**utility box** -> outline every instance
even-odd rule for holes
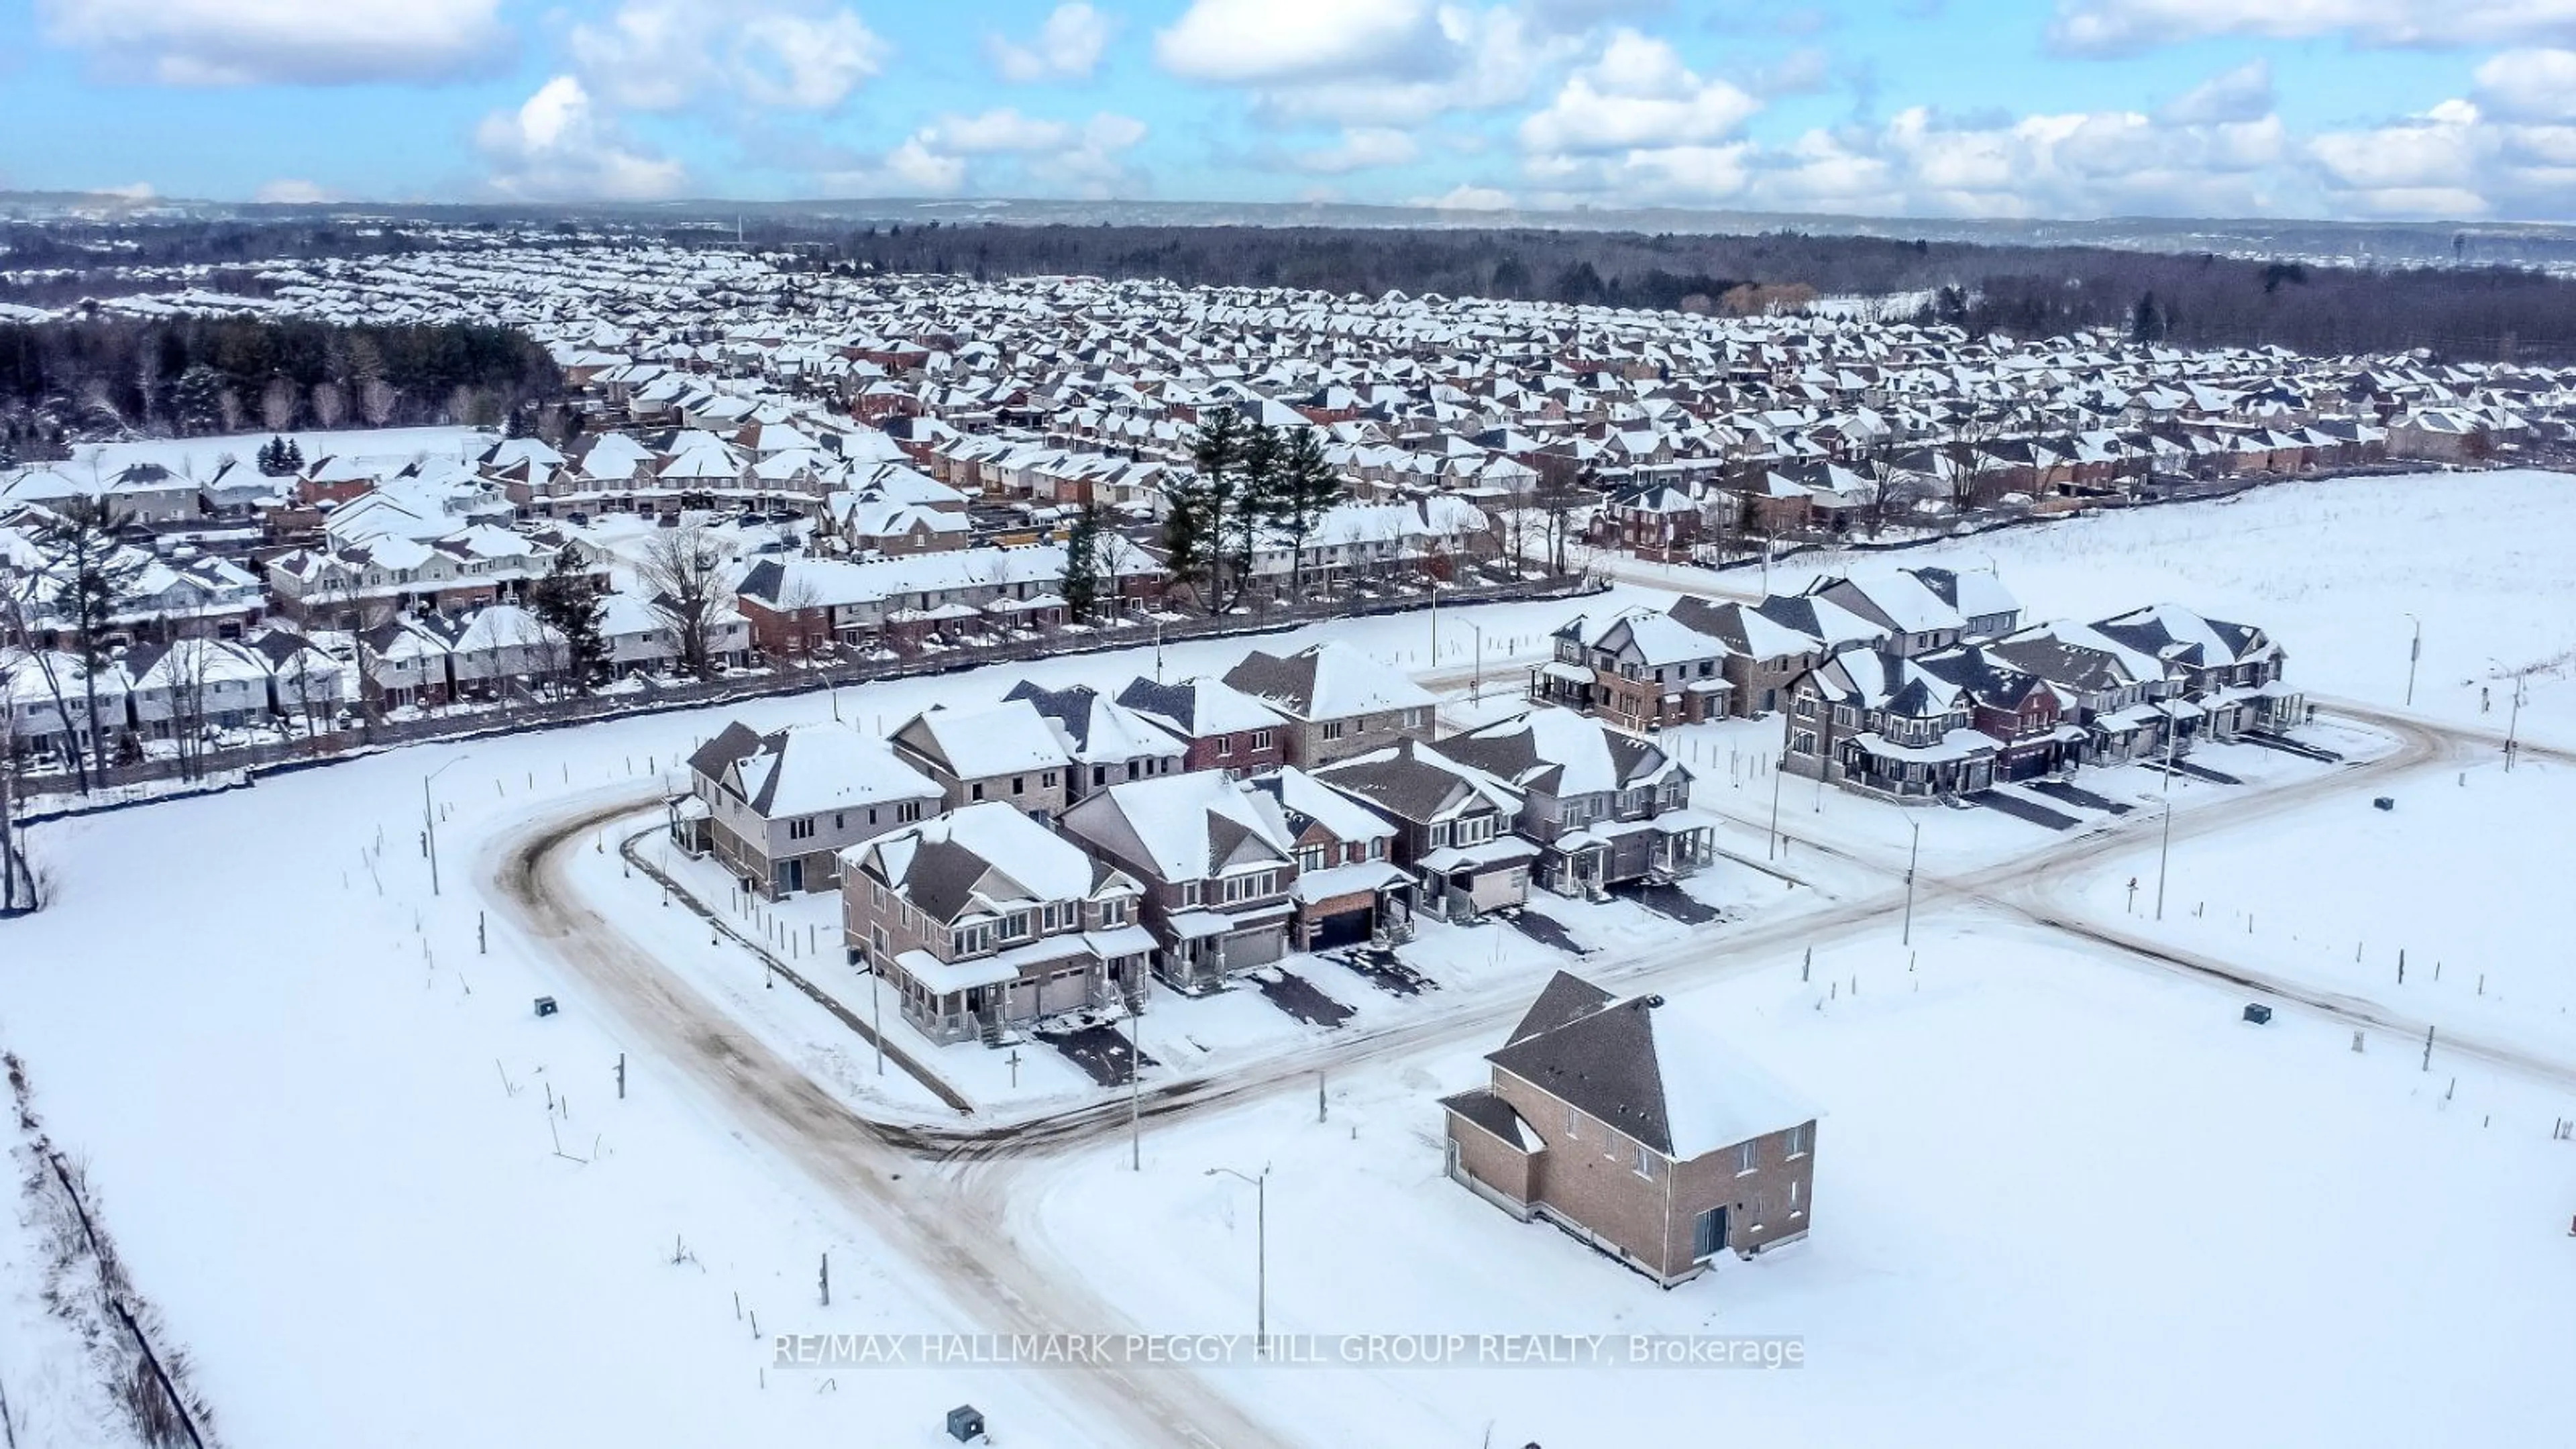
[[[952,1438],[962,1443],[984,1439],[987,1431],[983,1415],[971,1405],[960,1405],[947,1412],[946,1427]]]
[[[2246,1005],[2243,1012],[2243,1020],[2252,1024],[2265,1025],[2272,1019],[2273,1009],[2267,1005],[2258,1003]]]
[[[541,1018],[558,1014],[558,1006],[554,997],[542,996],[534,999],[534,1014]]]
[[[2373,803],[2375,808],[2382,811],[2393,811],[2395,803],[2393,797],[2382,796],[2374,799]]]

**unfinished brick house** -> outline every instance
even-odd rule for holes
[[[1559,972],[1497,1051],[1488,1055],[1492,1084],[1444,1099],[1446,1174],[1521,1220],[1543,1219],[1668,1288],[1703,1273],[1722,1252],[1748,1257],[1806,1236],[1811,1222],[1816,1115],[1789,1090],[1678,1019],[1660,995],[1620,1000],[1570,973]]]

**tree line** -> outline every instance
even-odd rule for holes
[[[928,225],[855,228],[816,253],[816,264],[845,272],[928,272],[991,278],[1072,273],[1217,286],[1288,287],[1377,296],[1388,291],[1708,312],[1797,309],[1814,296],[1932,296],[1931,320],[2032,336],[2103,327],[2127,330],[2151,293],[2159,340],[2187,346],[2281,346],[2319,354],[2429,349],[2458,360],[2576,361],[2576,282],[2513,266],[2392,270],[2077,246],[2022,247],[1779,231],[1745,235],[1649,234],[1509,228],[1433,230],[1218,226]]]
[[[496,425],[561,396],[564,379],[544,347],[513,329],[471,325],[351,326],[296,320],[196,318],[0,324],[0,450],[24,462],[56,457],[78,439],[443,424]]]

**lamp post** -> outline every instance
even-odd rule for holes
[[[2411,708],[2416,681],[2418,662],[2420,658],[2422,630],[2420,618],[2410,613],[2406,615],[2414,625],[2411,643],[2405,700],[2405,706]]]
[[[2164,817],[2159,859],[2159,873],[2155,915],[2155,920],[2162,921],[2164,909],[2173,812],[2171,799],[2168,795],[2164,801]]]
[[[1909,856],[1909,864],[1905,879],[1907,892],[1901,944],[1910,946],[1910,931],[1914,902],[1916,877],[1919,860],[1920,820],[1911,820],[1909,824],[1913,833]]]
[[[1256,1187],[1256,1241],[1257,1289],[1256,1354],[1266,1358],[1267,1346],[1266,1317],[1266,1181],[1272,1169],[1266,1164],[1258,1175],[1251,1175],[1232,1168],[1214,1167],[1206,1169],[1203,1176],[1230,1175]]]
[[[1481,671],[1482,637],[1481,625],[1471,620],[1466,622],[1471,631],[1474,643],[1473,668],[1471,683],[1471,703],[1481,703]]]
[[[431,799],[431,782],[441,773],[469,757],[460,755],[423,776],[423,811],[425,843],[432,879],[434,897],[441,894],[441,887],[435,837],[435,814]]]

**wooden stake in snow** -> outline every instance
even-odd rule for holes
[[[2433,1048],[2435,1033],[2435,1027],[2428,1025],[2425,1041],[2422,1064],[2420,1070],[2428,1072],[2430,1055]]]
[[[827,1308],[831,1303],[828,1252],[821,1254],[821,1264],[819,1274],[821,1305]]]
[[[626,1057],[622,1051],[618,1056],[615,1071],[618,1100],[624,1100],[626,1093]]]

